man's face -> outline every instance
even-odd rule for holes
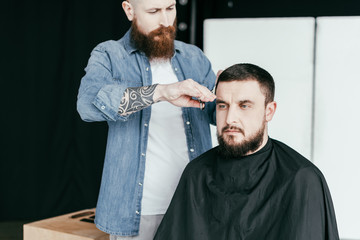
[[[270,103],[265,106],[265,95],[261,92],[259,83],[257,81],[249,79],[249,80],[242,81],[220,82],[217,87],[216,94],[217,98],[216,103],[216,112],[217,130],[219,141],[219,145],[224,144],[238,152],[240,148],[240,153],[233,154],[240,156],[232,156],[237,157],[250,154],[256,151],[266,144],[267,134],[267,122],[270,121],[274,113],[276,106],[275,102]]]
[[[169,59],[173,56],[174,50],[174,42],[176,35],[176,17],[175,0],[130,0],[129,2],[125,1],[123,3],[123,7],[128,19],[132,21],[132,27],[131,36],[137,48],[145,53],[149,60],[156,59]]]
[[[135,0],[133,5],[133,18],[136,18],[137,25],[139,29],[139,31],[146,35],[162,26],[165,27],[171,26],[174,24],[176,17],[176,6],[175,8],[176,0]],[[131,16],[129,19],[132,21]]]

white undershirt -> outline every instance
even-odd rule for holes
[[[152,105],[151,118],[150,118],[145,170],[145,175],[143,187],[142,210],[142,215],[149,215],[164,214],[168,207],[182,173],[189,160],[184,126],[181,108],[173,105],[167,102],[160,102]],[[152,79],[153,83],[166,84],[173,83],[178,81],[169,61],[165,62],[151,62]]]

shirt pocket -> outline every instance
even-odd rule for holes
[[[126,88],[131,87],[139,87],[143,86],[143,83],[141,73],[138,71],[134,71],[133,69],[129,68],[128,69],[124,68],[125,69],[127,69],[120,73],[114,74],[113,79],[114,82],[123,86]]]

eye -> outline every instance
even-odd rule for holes
[[[157,13],[158,11],[159,10],[156,9],[148,11],[148,13],[153,14]]]
[[[248,109],[249,107],[249,105],[247,104],[241,104],[240,107],[242,109]]]
[[[218,109],[226,109],[227,106],[224,104],[217,104]]]

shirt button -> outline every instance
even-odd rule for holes
[[[176,71],[179,69],[175,68],[175,72]]]
[[[149,71],[149,67],[146,67],[146,71]]]
[[[144,126],[147,127],[149,125],[145,123]]]
[[[141,153],[141,156],[145,156],[145,154],[143,153]]]
[[[141,182],[137,183],[140,185],[138,186],[142,186],[142,183]]]
[[[190,122],[188,121],[185,123],[188,125],[190,125]]]
[[[194,148],[193,150],[191,147],[190,152],[194,152]]]
[[[104,110],[105,108],[104,104],[102,107],[101,105],[101,109]]]
[[[139,215],[141,213],[138,211],[136,211],[136,214]]]

